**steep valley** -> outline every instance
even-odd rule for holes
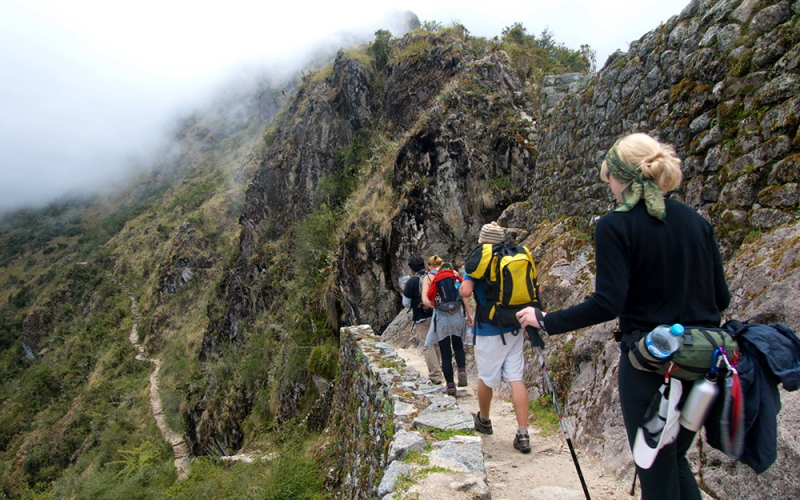
[[[0,373],[0,498],[199,498],[213,490],[219,498],[320,498],[343,479],[330,469],[332,437],[304,420],[339,379],[340,327],[367,324],[380,334],[403,314],[398,283],[411,256],[439,254],[461,265],[484,223],[495,219],[532,252],[539,268],[545,305],[554,309],[579,303],[594,290],[593,223],[615,206],[610,192],[597,173],[599,161],[617,137],[642,130],[673,144],[684,163],[684,183],[667,195],[693,207],[711,222],[723,251],[726,273],[734,298],[725,317],[800,327],[800,54],[800,2],[784,0],[693,0],[680,12],[595,68],[590,49],[573,50],[515,24],[494,40],[471,36],[466,26],[423,24],[409,15],[407,33],[397,37],[381,29],[370,44],[343,48],[296,77],[258,81],[186,119],[153,167],[125,189],[112,194],[8,213],[0,223]],[[610,339],[611,323],[547,339],[552,372],[580,448],[621,478],[632,476],[632,462],[622,426],[616,384],[617,345]],[[712,498],[797,498],[800,494],[798,431],[799,395],[782,390],[777,462],[761,476],[697,440],[690,455],[702,488]],[[137,339],[147,358],[160,360],[160,396],[165,424],[183,437],[193,461],[188,478],[179,481],[172,446],[163,439],[150,408],[150,364],[135,360],[139,351],[130,345],[132,297],[138,306]],[[532,400],[546,394],[537,366],[530,361],[525,374]],[[272,460],[232,464],[218,458],[240,453],[275,454]]]

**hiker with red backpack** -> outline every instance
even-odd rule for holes
[[[452,363],[455,356],[458,373],[458,387],[467,387],[466,358],[462,339],[466,333],[467,321],[471,321],[472,315],[468,301],[463,301],[457,290],[462,280],[449,264],[445,264],[437,254],[428,259],[428,272],[423,279],[422,299],[425,306],[433,309],[433,317],[424,346],[438,344],[442,361],[442,371],[445,377],[447,394],[455,396],[457,392]]]
[[[424,306],[422,299],[422,281],[427,273],[425,263],[421,257],[413,257],[408,262],[409,267],[414,274],[409,278],[404,287],[403,296],[403,306],[411,309],[414,325],[415,336],[423,346],[422,353],[428,369],[428,378],[432,384],[439,385],[444,381],[441,366],[441,358],[438,345],[424,346],[431,323],[433,310]]]

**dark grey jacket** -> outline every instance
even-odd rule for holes
[[[784,389],[792,392],[800,387],[800,340],[791,329],[781,324],[766,325],[756,324],[744,324],[732,321],[723,326],[733,333],[742,326],[737,336],[744,355],[737,368],[744,399],[745,427],[745,442],[742,454],[738,459],[759,474],[767,470],[777,458],[777,415],[781,408],[778,384],[782,384]],[[722,410],[722,398],[718,398],[705,424],[706,437],[710,445],[722,451],[720,435],[720,422]]]

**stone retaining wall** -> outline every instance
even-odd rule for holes
[[[538,155],[531,181],[536,193],[527,202],[507,210],[500,223],[532,232],[523,243],[530,247],[539,269],[543,303],[553,311],[581,303],[594,289],[593,223],[616,206],[610,190],[599,178],[599,166],[613,141],[629,133],[644,132],[672,145],[683,162],[684,182],[667,196],[690,205],[711,222],[722,251],[733,299],[723,319],[753,319],[757,322],[786,324],[797,330],[797,241],[800,225],[800,0],[692,0],[680,13],[630,44],[627,52],[614,52],[597,74],[550,76],[544,82],[535,145]],[[609,338],[615,324],[611,322],[547,339],[551,371],[560,387],[569,387],[564,410],[576,420],[576,442],[590,450],[621,475],[633,476],[632,462],[620,412],[617,385],[618,346]],[[700,437],[688,455],[702,489],[715,499],[796,498],[800,495],[800,448],[796,441],[800,395],[782,391],[776,463],[762,475],[710,448]],[[543,393],[540,373],[534,368],[525,374],[533,397]]]
[[[410,493],[433,492],[455,499],[489,499],[490,495],[486,481],[481,439],[473,435],[474,424],[471,416],[459,409],[454,398],[443,393],[441,386],[433,385],[402,359],[389,344],[380,341],[368,325],[341,328],[340,347],[340,374],[334,386],[333,400],[327,431],[331,437],[336,466],[329,471],[329,478],[342,499],[395,499],[396,489]],[[436,438],[436,430],[446,431],[447,440]]]
[[[597,173],[607,148],[620,136],[643,131],[673,145],[684,162],[684,183],[669,195],[699,210],[713,223],[727,258],[752,230],[766,230],[797,220],[800,197],[800,134],[800,1],[727,0],[694,0],[680,13],[630,45],[628,53],[614,52],[598,73],[581,78],[578,74],[545,77],[544,83],[535,178],[536,194],[531,200],[527,227],[566,215],[589,217],[612,210],[614,201]]]

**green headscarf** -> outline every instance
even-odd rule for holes
[[[663,196],[660,189],[635,166],[624,161],[619,155],[618,149],[619,139],[607,153],[605,159],[609,173],[619,182],[626,185],[621,194],[622,202],[614,211],[626,212],[631,210],[642,198],[643,193],[648,214],[664,222],[666,216]]]

